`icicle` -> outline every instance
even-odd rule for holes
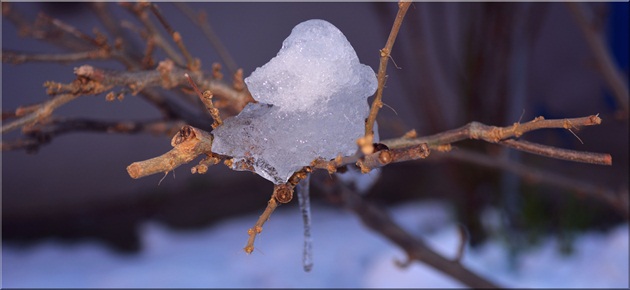
[[[297,192],[300,210],[301,211],[304,227],[304,238],[303,261],[303,266],[305,271],[308,272],[313,268],[312,252],[311,225],[310,202],[310,175],[306,175],[308,176],[297,184]]]

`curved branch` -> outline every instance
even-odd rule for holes
[[[360,218],[364,225],[386,238],[406,252],[409,264],[412,260],[424,263],[438,270],[472,288],[500,288],[496,284],[478,275],[467,268],[458,261],[450,259],[444,257],[427,246],[423,240],[410,234],[395,222],[385,211],[363,199],[360,195],[344,186],[340,181],[335,188],[324,188],[325,194],[336,195],[335,199],[341,199],[344,205],[352,211]]]

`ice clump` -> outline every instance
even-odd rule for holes
[[[286,182],[292,173],[318,158],[333,159],[339,154],[346,156],[356,153],[356,139],[364,134],[364,123],[370,111],[366,99],[375,92],[377,85],[375,73],[369,66],[360,63],[354,50],[341,31],[327,21],[314,19],[303,22],[294,27],[288,38],[284,40],[281,51],[265,65],[256,69],[245,81],[251,94],[259,103],[249,103],[239,115],[225,120],[224,124],[213,131],[214,136],[213,149],[215,153],[234,157],[233,169],[247,170],[253,168],[256,173],[277,184]]]

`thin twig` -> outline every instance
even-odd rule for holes
[[[213,130],[214,129],[219,126],[223,123],[221,118],[219,114],[219,110],[214,107],[212,100],[213,95],[211,91],[207,90],[202,93],[189,75],[185,73],[185,76],[188,80],[189,83],[197,94],[199,98],[205,106],[207,110],[210,114],[214,120],[212,126]]]
[[[507,139],[499,142],[499,144],[515,149],[543,156],[559,159],[567,160],[576,162],[587,163],[602,165],[612,165],[612,158],[610,154],[606,154],[589,152],[570,150],[533,143],[522,140]]]
[[[247,90],[239,91],[223,81],[207,78],[200,72],[194,72],[183,69],[173,65],[166,65],[157,67],[161,70],[129,71],[121,71],[100,69],[89,65],[83,65],[75,70],[78,76],[95,80],[109,86],[126,86],[136,93],[143,89],[150,87],[160,87],[168,89],[181,85],[186,85],[188,81],[184,74],[188,73],[201,90],[209,90],[213,92],[213,96],[219,99],[230,115],[238,113],[248,103],[254,101],[250,94]],[[54,93],[61,93],[73,88],[59,87],[64,90],[55,90]]]
[[[520,163],[500,158],[494,158],[488,155],[464,149],[457,149],[446,153],[430,155],[433,157],[442,158],[447,158],[459,160],[481,166],[508,171],[519,176],[525,181],[534,184],[546,184],[580,194],[585,194],[606,203],[620,213],[627,219],[630,215],[627,201],[628,189],[615,191],[602,186],[593,185],[581,179],[572,178],[558,173],[530,166]]]
[[[186,65],[182,57],[162,36],[162,35],[151,20],[150,20],[145,8],[151,5],[150,3],[142,2],[134,4],[130,3],[120,3],[120,5],[128,9],[130,12],[136,16],[149,32],[149,33],[154,39],[156,45],[162,48],[168,56],[170,58],[176,63],[181,66],[185,66]]]
[[[469,241],[469,234],[466,228],[463,224],[458,224],[458,231],[460,239],[460,242],[458,246],[456,255],[453,261],[460,263],[464,255],[465,250],[467,245]]]
[[[36,54],[8,51],[2,51],[2,61],[7,63],[18,64],[28,62],[62,62],[60,63],[88,60],[100,60],[109,59],[111,56],[110,51],[101,49],[95,49],[97,50],[88,51],[67,53],[51,54]]]
[[[197,25],[199,26],[204,34],[209,40],[211,44],[217,52],[219,56],[223,61],[231,75],[235,75],[238,66],[231,55],[228,49],[226,48],[221,40],[213,29],[207,18],[207,15],[203,11],[198,13],[200,14],[195,16],[195,11],[193,11],[187,3],[181,2],[175,2],[174,5],[178,8],[190,19]]]
[[[186,60],[187,68],[193,71],[197,71],[199,68],[199,61],[194,59],[189,52],[185,45],[181,34],[173,29],[165,18],[164,18],[156,4],[152,3],[149,6],[154,15],[157,17],[160,22],[171,36],[173,40],[177,45]]]
[[[248,230],[249,237],[246,246],[244,247],[244,251],[249,254],[253,253],[254,248],[254,244],[256,236],[262,232],[262,228],[264,224],[269,218],[273,211],[277,208],[278,204],[274,195],[272,195],[264,212],[259,218],[253,227]]]
[[[373,140],[373,127],[379,110],[383,105],[382,100],[382,96],[385,85],[387,65],[390,58],[391,52],[399,30],[406,13],[411,3],[406,1],[400,1],[398,4],[399,8],[389,36],[384,48],[380,50],[380,62],[377,77],[378,85],[375,97],[372,103],[369,115],[365,125],[365,137],[364,144],[372,144]],[[362,146],[365,154],[370,154],[369,146]]]
[[[11,131],[26,125],[33,125],[38,122],[50,116],[54,110],[63,105],[79,97],[79,95],[73,94],[61,94],[50,100],[37,106],[37,109],[32,111],[28,114],[23,116],[16,120],[7,124],[6,123],[2,125],[1,133],[4,134]]]
[[[307,166],[295,172],[289,179],[287,183],[283,184],[274,185],[274,188],[272,196],[264,212],[259,218],[254,226],[248,230],[249,237],[246,246],[244,247],[244,251],[249,254],[253,252],[254,248],[255,237],[262,232],[262,227],[279,204],[277,203],[287,203],[292,200],[295,187],[310,174],[311,168]]]
[[[544,119],[544,117],[540,116],[526,123],[516,123],[511,126],[501,127],[486,125],[479,122],[471,122],[459,128],[429,136],[414,138],[403,138],[384,140],[380,142],[391,148],[396,148],[424,143],[426,143],[432,148],[437,145],[447,144],[468,139],[480,139],[492,143],[496,143],[506,138],[519,137],[525,133],[535,130],[541,129],[581,127],[601,124],[601,119],[596,115],[585,116],[587,117],[559,119]]]
[[[65,119],[55,118],[46,122],[43,126],[31,127],[24,132],[25,138],[10,141],[2,140],[2,151],[24,149],[30,152],[35,151],[42,145],[50,143],[54,138],[68,133],[77,132],[94,132],[126,134],[149,133],[155,135],[165,134],[170,135],[183,126],[183,122],[159,120],[135,121],[106,121],[86,119]]]

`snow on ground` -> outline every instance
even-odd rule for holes
[[[385,240],[366,229],[355,216],[342,210],[313,205],[313,233],[314,268],[309,274],[302,271],[302,220],[296,205],[281,206],[273,215],[256,241],[257,250],[250,256],[241,251],[247,239],[246,231],[257,219],[256,214],[227,220],[205,230],[191,231],[176,231],[156,223],[146,223],[142,229],[144,248],[138,255],[122,255],[113,252],[97,242],[85,242],[69,245],[52,239],[27,248],[5,243],[3,247],[2,287],[62,287],[102,288],[109,287],[201,287],[206,288],[229,287],[446,287],[463,287],[459,283],[422,264],[416,263],[405,269],[400,269],[393,263],[395,259],[404,260],[404,254]],[[628,224],[604,233],[590,233],[579,236],[575,242],[576,254],[563,257],[557,250],[557,240],[549,239],[523,256],[517,271],[510,271],[506,250],[498,242],[489,242],[476,251],[468,250],[463,263],[475,271],[496,282],[513,287],[628,287]],[[456,250],[458,236],[455,223],[451,220],[448,207],[444,203],[424,202],[395,207],[389,210],[399,222],[412,233],[424,237],[432,247],[451,258]]]

